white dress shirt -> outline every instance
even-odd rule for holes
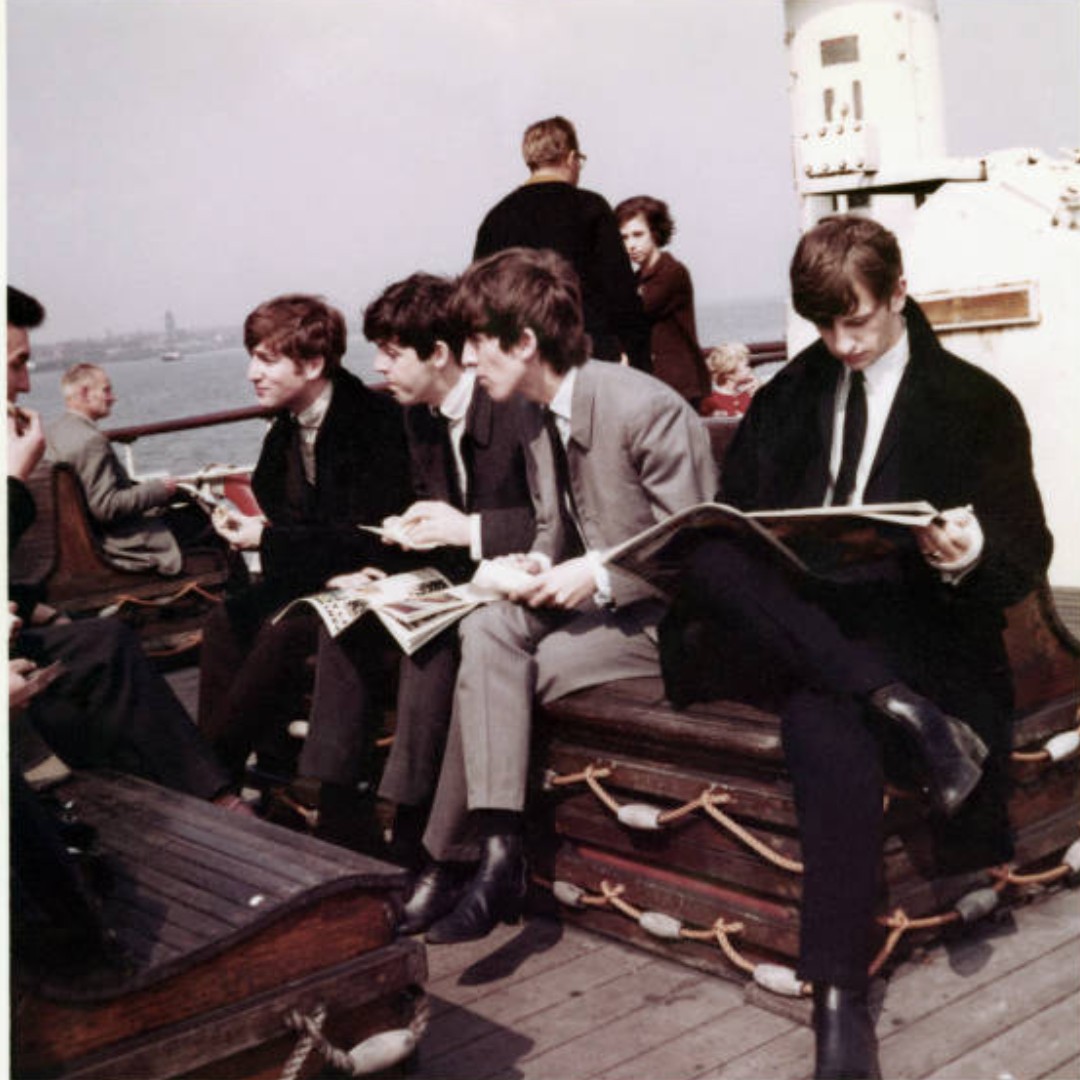
[[[466,420],[474,392],[476,374],[475,369],[469,368],[464,370],[458,381],[434,411],[446,418],[458,484],[463,500],[467,503],[470,485],[462,451],[462,442],[466,426]],[[470,556],[475,562],[483,558],[481,521],[479,513],[469,514],[470,544]]]
[[[328,382],[325,388],[308,407],[295,416],[299,428],[301,457],[304,474],[308,484],[314,485],[316,476],[315,445],[319,431],[329,408],[333,393],[333,382]]]

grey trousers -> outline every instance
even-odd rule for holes
[[[655,628],[663,609],[657,601],[644,601],[613,611],[596,609],[580,612],[535,611],[514,603],[500,602],[477,610],[460,623],[461,656],[448,738],[424,845],[436,860],[471,860],[479,851],[469,829],[468,811],[482,809],[522,811],[525,804],[534,700],[544,703],[593,685],[618,679],[659,675]]]

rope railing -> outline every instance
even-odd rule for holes
[[[1046,764],[1060,761],[1076,753],[1080,747],[1080,725],[1075,729],[1058,733],[1050,737],[1039,750],[1031,751],[1012,751],[1011,760],[1015,762],[1026,763]]]
[[[804,869],[802,862],[784,856],[718,807],[735,802],[735,796],[716,785],[711,785],[693,798],[676,807],[665,809],[643,802],[622,803],[600,782],[614,777],[618,767],[613,763],[603,764],[593,763],[578,772],[562,775],[550,769],[545,776],[545,786],[549,789],[585,784],[601,804],[607,808],[622,825],[639,830],[656,831],[682,820],[700,810],[743,844],[777,868],[796,874],[802,874]],[[1038,751],[1014,751],[1010,757],[1017,762],[1051,764],[1068,757],[1080,750],[1080,727],[1074,730],[1054,734]],[[914,793],[888,787],[885,796],[886,811],[892,799],[914,797]]]
[[[151,598],[145,598],[129,594],[121,594],[115,597],[113,602],[98,612],[98,617],[106,617],[116,615],[126,606],[141,607],[166,607],[193,595],[214,603],[221,603],[221,597],[209,591],[198,582],[190,581],[173,593]]]
[[[732,965],[751,976],[758,985],[782,996],[800,996],[809,993],[809,985],[798,979],[792,967],[773,963],[751,961],[739,951],[733,940],[746,932],[744,924],[719,917],[708,927],[689,927],[682,920],[662,912],[641,908],[626,897],[626,885],[601,880],[598,892],[590,892],[584,887],[565,880],[547,881],[536,877],[536,882],[549,889],[560,903],[571,908],[608,908],[632,920],[653,937],[670,941],[714,942]],[[1063,880],[1080,884],[1080,842],[1078,838],[1064,853],[1059,865],[1036,874],[1021,874],[1006,865],[988,869],[991,884],[968,891],[946,911],[919,917],[911,917],[901,908],[878,918],[878,924],[888,931],[885,941],[869,966],[869,976],[875,976],[895,952],[905,934],[913,931],[939,929],[954,924],[973,924],[995,910],[1005,889],[1041,886]]]
[[[569,881],[543,882],[563,905],[575,908],[609,908],[634,921],[650,935],[666,940],[714,941],[733,966],[749,974],[767,990],[795,997],[808,992],[791,968],[775,964],[751,962],[739,952],[732,940],[745,931],[742,922],[726,922],[721,916],[709,927],[689,928],[681,920],[661,912],[641,909],[626,897],[626,886],[602,880],[599,893],[592,893]],[[712,785],[680,805],[666,810],[647,803],[622,803],[601,783],[617,775],[615,763],[594,763],[577,772],[561,775],[550,769],[544,779],[548,790],[583,784],[625,826],[654,832],[700,811],[772,865],[795,874],[804,872],[802,863],[782,855],[718,807],[736,801],[732,794]],[[1041,887],[1063,880],[1080,884],[1080,839],[1065,851],[1059,865],[1036,873],[1022,874],[1007,864],[987,870],[992,884],[969,891],[944,912],[912,918],[902,908],[877,920],[889,933],[868,971],[873,977],[894,953],[904,935],[912,931],[942,928],[955,923],[970,924],[990,914],[998,906],[1000,894],[1008,887]],[[1060,761],[1055,749],[1037,760]],[[1058,735],[1049,741],[1059,740],[1056,747],[1068,746]],[[900,793],[889,790],[885,799]]]
[[[718,806],[734,802],[734,796],[715,785],[703,789],[698,795],[679,806],[667,810],[645,803],[620,803],[599,781],[613,777],[617,767],[610,765],[590,765],[580,772],[562,776],[552,771],[547,774],[546,783],[551,788],[568,786],[584,782],[600,802],[611,811],[619,822],[631,828],[654,831],[679,821],[701,809],[745,845],[778,868],[798,874],[803,872],[802,864],[779,853],[721,810]]]

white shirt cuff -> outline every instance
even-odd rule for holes
[[[593,598],[598,607],[610,607],[614,601],[612,591],[611,576],[607,566],[603,561],[603,556],[599,551],[586,551],[585,556],[592,568],[597,587]]]
[[[473,561],[478,562],[484,557],[482,547],[482,536],[481,517],[479,513],[469,515],[470,540],[469,544],[470,556]]]

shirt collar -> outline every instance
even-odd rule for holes
[[[455,422],[464,420],[472,400],[476,375],[475,369],[466,368],[457,382],[434,412],[440,413],[451,422]]]
[[[575,382],[578,369],[572,366],[564,376],[548,408],[555,416],[563,420],[568,426],[571,421],[571,409]]]
[[[302,428],[318,430],[324,420],[330,404],[333,392],[333,382],[328,382],[325,388],[309,406],[296,415],[296,422]]]
[[[898,381],[910,357],[910,345],[906,326],[897,342],[871,365],[863,370],[868,388],[871,392],[876,388]]]

